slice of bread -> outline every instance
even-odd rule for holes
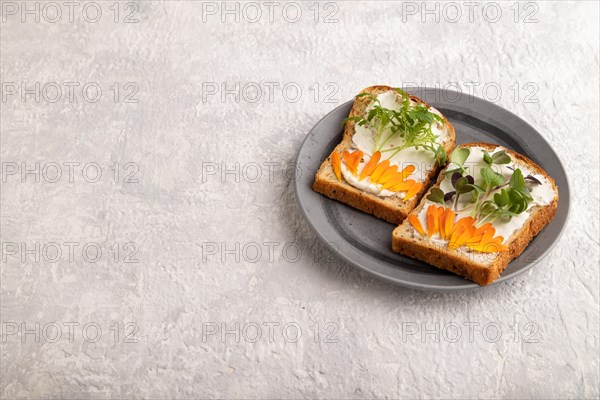
[[[419,200],[433,182],[440,167],[436,162],[428,168],[425,162],[422,167],[417,166],[414,174],[409,178],[423,183],[417,193],[411,193],[411,198],[404,201],[404,194],[396,193],[385,197],[363,190],[352,185],[342,175],[339,179],[332,165],[332,157],[336,152],[338,157],[343,158],[343,154],[347,151],[352,151],[358,147],[353,141],[356,130],[356,121],[348,120],[345,125],[345,129],[341,143],[334,149],[332,153],[322,164],[316,174],[313,189],[320,193],[392,223],[397,224],[403,220],[417,204]],[[455,130],[445,117],[436,110],[434,111],[443,118],[444,123],[441,127],[442,132],[437,143],[442,145],[448,155],[455,146]],[[359,96],[355,99],[354,104],[348,117],[366,116],[367,108],[372,101],[368,96]],[[361,93],[369,93],[376,96],[396,90],[388,86],[373,86],[364,89]],[[411,103],[424,105],[430,107],[426,103],[414,96],[410,96]],[[402,159],[400,169],[411,163],[411,159]],[[366,154],[361,163],[365,161],[372,154]],[[427,150],[414,150],[423,152]]]
[[[524,176],[533,175],[541,184],[533,183],[531,179],[527,185],[530,189],[533,199],[526,211],[513,217],[510,222],[494,221],[492,225],[496,232],[507,235],[496,242],[489,242],[487,252],[482,252],[465,245],[450,249],[448,237],[440,239],[441,232],[430,237],[425,225],[436,225],[435,209],[429,214],[429,208],[433,205],[441,209],[441,204],[433,202],[427,198],[433,189],[442,187],[444,193],[452,189],[451,177],[444,172],[457,165],[451,163],[440,172],[437,181],[407,219],[393,231],[392,248],[395,252],[424,261],[432,265],[455,273],[482,285],[488,285],[495,281],[505,269],[510,261],[522,253],[532,238],[536,236],[554,217],[558,204],[558,190],[552,178],[541,168],[527,157],[496,145],[484,143],[470,143],[460,145],[456,148],[469,147],[472,157],[483,149],[491,153],[503,150],[512,158],[508,166],[521,169]],[[466,162],[467,169],[476,170],[480,167],[481,163]],[[505,177],[508,170],[496,166]],[[420,233],[416,227],[420,223],[425,234]],[[455,241],[451,247],[456,247],[458,239],[452,236]],[[445,207],[452,207],[450,199]],[[449,229],[445,226],[446,232],[453,232]],[[442,216],[437,227],[441,226]]]

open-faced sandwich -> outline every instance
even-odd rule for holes
[[[529,242],[553,217],[558,207],[558,190],[552,178],[534,162],[517,153],[493,144],[479,143],[462,144],[452,152],[448,166],[440,172],[437,182],[403,223],[394,230],[392,240],[392,250],[398,253],[422,260],[434,266],[451,271],[482,285],[488,285],[498,278],[511,260],[521,254]]]
[[[373,86],[365,89],[357,96],[345,125],[343,139],[321,166],[316,174],[313,190],[340,201],[392,223],[401,223],[413,209],[435,178],[438,171],[446,162],[446,156],[455,147],[455,130],[441,113],[418,98],[398,89],[386,86]]]

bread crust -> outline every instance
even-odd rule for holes
[[[530,242],[553,218],[557,210],[559,197],[557,187],[553,179],[538,165],[528,158],[518,153],[497,145],[479,142],[472,143],[462,144],[458,147],[481,147],[490,151],[495,148],[500,147],[506,151],[517,163],[522,164],[537,174],[543,175],[551,184],[556,194],[552,201],[547,206],[536,206],[531,209],[531,214],[523,226],[512,234],[507,243],[508,251],[493,254],[493,260],[489,263],[478,262],[457,250],[451,250],[445,245],[437,245],[430,240],[415,237],[414,230],[408,221],[405,221],[394,230],[392,236],[392,251],[421,260],[436,267],[453,272],[484,286],[491,284],[501,275],[511,261],[522,253]],[[445,177],[445,171],[446,167],[439,175],[436,184],[431,187],[438,187]],[[419,213],[427,200],[423,198],[422,202],[415,208],[414,213]]]
[[[342,181],[338,180],[331,165],[331,153],[320,167],[315,176],[313,190],[326,196],[339,201],[394,224],[400,224],[418,203],[420,199],[431,185],[441,167],[436,164],[432,170],[426,176],[421,189],[413,198],[406,202],[398,197],[381,197],[356,188],[350,184],[342,177]],[[346,121],[342,142],[332,151],[340,154],[353,147],[352,138],[355,132],[355,121]],[[370,101],[367,97],[356,97],[354,103],[348,117],[363,115]],[[448,154],[455,148],[455,130],[448,120],[443,116],[447,130],[448,138],[443,146]],[[395,89],[389,86],[379,85],[365,88],[360,93],[368,92],[376,95]],[[410,95],[411,100],[425,105],[429,105],[415,96]]]

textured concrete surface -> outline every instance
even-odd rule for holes
[[[2,232],[1,307],[2,332],[0,398],[420,398],[599,398],[598,351],[598,263],[599,11],[598,2],[457,4],[428,3],[429,15],[420,2],[303,3],[298,22],[295,3],[237,5],[233,2],[147,1],[131,3],[81,2],[77,5],[2,1],[1,33],[1,157],[2,161],[1,228]],[[569,174],[573,199],[571,218],[561,241],[530,273],[486,290],[447,294],[420,292],[389,286],[336,260],[317,242],[296,207],[290,180],[291,163],[306,132],[328,111],[372,83],[446,85],[483,97],[517,113],[539,130],[558,152]],[[223,15],[223,6],[235,12]]]

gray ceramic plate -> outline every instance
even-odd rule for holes
[[[351,109],[352,100],[335,109],[318,122],[305,139],[298,154],[295,187],[297,200],[300,208],[314,231],[332,250],[349,263],[387,281],[406,287],[433,290],[452,290],[476,288],[481,287],[449,272],[438,269],[420,261],[399,255],[391,251],[391,234],[395,226],[312,191],[313,177],[319,166],[341,140],[343,131],[340,125]],[[456,129],[457,144],[474,141],[496,143],[526,155],[547,171],[558,185],[560,198],[558,210],[554,219],[530,244],[521,256],[512,261],[496,284],[512,278],[528,270],[543,258],[559,238],[568,216],[570,200],[568,181],[565,171],[554,150],[534,128],[515,115],[494,104],[463,93],[431,88],[422,88],[414,90],[407,89],[439,110],[447,117]]]

